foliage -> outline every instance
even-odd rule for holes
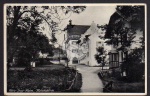
[[[135,29],[129,28],[130,27],[125,27],[126,24],[127,23],[121,20],[119,21],[115,23],[114,22],[113,28],[111,32],[111,39],[109,39],[104,43],[107,43],[109,46],[111,44],[115,46],[121,45],[119,49],[118,47],[118,50],[124,50],[122,51],[126,50],[126,48],[131,46],[131,43],[132,45],[135,41],[134,40],[136,33]]]
[[[105,64],[106,52],[104,49],[104,47],[99,47],[98,46],[97,51],[99,53],[95,54],[95,58],[97,61],[97,63],[101,63],[102,65],[100,66],[104,66]]]
[[[59,31],[60,30],[58,25],[59,25],[60,22],[66,18],[64,17],[68,17],[73,13],[79,13],[85,10],[86,7],[84,6],[40,6],[7,6],[7,48],[8,54],[7,52],[8,60],[7,58],[8,66],[10,62],[12,62],[13,57],[19,57],[16,59],[21,59],[21,58],[24,59],[19,61],[24,62],[22,63],[28,62],[37,58],[37,54],[40,50],[42,53],[49,52],[50,55],[54,55],[52,54],[52,50],[53,46],[48,43],[50,42],[46,36],[41,33],[40,34],[40,29],[39,25],[45,22],[48,24],[49,28],[49,32],[52,38],[51,42],[57,42],[57,40],[55,37],[55,32]],[[23,58],[22,57],[26,56]],[[25,59],[27,59],[28,57],[28,60]]]
[[[128,20],[131,24],[133,29],[134,27],[134,29],[141,28],[139,29],[144,30],[144,22],[145,24],[144,19],[145,21],[144,17],[145,19],[144,12],[144,6],[117,6],[116,9],[116,11],[120,13],[125,20],[125,17],[127,21]]]
[[[138,81],[142,79],[142,75],[143,76],[145,71],[143,70],[145,70],[144,67],[145,63],[144,65],[144,50],[141,48],[137,48],[135,49],[129,54],[128,59],[127,65],[126,63],[125,65],[127,69],[127,72],[129,81]]]
[[[143,69],[139,69],[141,68],[137,65],[141,64],[139,60],[140,60],[142,55],[140,56],[138,52],[135,52],[140,49],[135,49],[134,52],[131,52],[128,57],[128,53],[130,47],[131,49],[131,45],[136,43],[137,42],[135,38],[136,38],[137,34],[137,31],[141,30],[143,37],[140,38],[139,43],[141,43],[141,45],[143,45],[138,47],[142,48],[140,52],[144,52],[145,44],[144,38],[145,40],[144,33],[144,22],[145,18],[144,13],[144,6],[117,6],[116,9],[115,13],[111,16],[109,23],[106,29],[106,32],[105,37],[108,38],[110,38],[104,43],[110,44],[108,45],[113,45],[113,47],[115,47],[117,51],[121,51],[126,55],[124,59],[122,67],[122,73],[124,69],[127,73],[127,77],[128,75],[131,79],[131,76],[134,80],[136,78],[137,80],[142,76],[140,75]],[[137,74],[138,73],[139,74],[137,77]],[[141,67],[143,66],[141,65],[140,65]],[[142,54],[144,53],[140,53]],[[135,67],[136,66],[138,67]]]
[[[102,31],[106,31],[108,27],[108,24],[105,24],[97,27],[101,28]]]
[[[107,28],[104,29],[107,30],[106,34],[104,35],[108,35],[110,36],[110,39],[107,41],[106,42],[107,44],[111,44],[115,46],[118,46],[118,43],[121,43],[121,48],[125,48],[130,46],[131,44],[135,42],[134,40],[136,32],[136,30],[140,30],[139,29],[144,31],[144,7],[142,6],[118,6],[116,7],[116,11],[113,15],[115,16],[111,17],[111,18],[109,23],[107,27]],[[143,31],[143,35],[144,37],[144,33]],[[109,34],[108,33],[109,30]]]
[[[56,32],[60,30],[58,24],[61,23],[62,20],[69,18],[72,13],[79,13],[85,10],[86,7],[84,6],[7,6],[7,19],[11,20],[12,21],[7,23],[12,26],[11,30],[12,29],[10,41],[11,41],[11,38],[13,38],[14,33],[17,26],[21,26],[27,28],[25,29],[29,29],[31,24],[30,23],[34,22],[35,18],[36,20],[37,18],[42,20],[42,22],[46,22],[48,24],[50,32]],[[24,19],[25,17],[25,21]],[[51,35],[53,35],[52,33]],[[22,22],[23,21],[25,22]]]
[[[118,31],[114,30],[115,26],[114,27],[113,25],[114,29],[113,28],[114,32],[118,34],[119,33],[120,35],[125,37],[125,38],[123,38],[117,37],[117,40],[121,40],[121,47],[116,50],[122,50],[123,52],[127,51],[127,47],[129,48],[133,43],[137,43],[136,42],[134,39],[136,36],[136,30],[140,30],[143,31],[142,35],[144,36],[141,39],[140,37],[140,42],[142,45],[143,46],[138,46],[141,48],[136,48],[129,54],[127,54],[126,60],[124,62],[122,66],[122,69],[125,69],[129,81],[139,81],[144,73],[144,63],[143,65],[142,61],[144,54],[145,41],[143,40],[145,39],[144,35],[144,7],[142,6],[118,6],[115,11],[121,15],[123,19],[122,20],[123,23],[118,24],[120,25],[126,23],[127,23],[131,26],[129,27],[119,26],[119,28],[117,24],[119,31]],[[124,36],[124,35],[122,34],[127,34],[127,37]],[[111,33],[114,34],[113,32]]]
[[[108,83],[112,81],[113,81],[111,93],[113,92],[117,93],[115,92],[128,93],[134,93],[132,92],[137,93],[143,93],[145,89],[145,85],[144,81],[136,82],[129,82],[126,77],[118,78],[109,78],[111,77],[111,73],[109,71],[111,70],[104,70],[102,71],[100,72],[102,73],[98,73],[98,75],[102,81],[103,85],[106,86],[107,86]],[[110,92],[110,90],[109,90],[105,92]],[[104,78],[101,77],[102,75],[103,77]],[[136,73],[135,71],[134,73]]]
[[[74,92],[79,92],[82,86],[82,74],[81,73],[77,73],[77,75],[73,86],[72,87],[71,91]]]
[[[8,60],[11,60],[13,56],[15,56],[17,60],[16,64],[20,64],[20,66],[25,65],[23,66],[27,66],[29,65],[31,61],[35,61],[36,58],[38,58],[38,54],[41,50],[42,53],[50,53],[48,54],[53,55],[52,51],[53,47],[53,46],[49,44],[49,40],[46,36],[39,32],[37,28],[41,21],[42,20],[38,19],[36,20],[35,21],[31,26],[30,30],[25,29],[18,26],[17,27],[15,31],[16,35],[15,33],[15,38],[12,39],[11,43],[9,43],[8,54]],[[11,35],[8,29],[8,40],[10,36]]]
[[[37,59],[35,63],[36,63],[36,67],[37,66],[50,65],[54,64],[52,62],[51,63],[49,58],[40,58],[38,59]]]

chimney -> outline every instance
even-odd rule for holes
[[[69,25],[72,25],[72,20],[69,20]]]

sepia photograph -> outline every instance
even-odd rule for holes
[[[147,95],[147,38],[147,13],[146,4],[139,3],[117,4],[52,4],[36,4],[30,3],[12,4],[6,3],[4,6],[4,95],[72,95],[115,95],[137,95]]]

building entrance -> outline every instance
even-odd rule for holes
[[[78,60],[75,56],[72,61],[72,64],[78,64]]]

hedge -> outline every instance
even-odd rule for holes
[[[51,70],[29,70],[31,71],[23,70],[8,70],[7,85],[7,91],[10,92],[13,90],[13,92],[20,92],[20,90],[24,92],[30,92],[26,90],[29,90],[35,92],[45,92],[46,89],[46,92],[60,92],[75,91],[79,91],[82,85],[82,77],[80,73],[79,74],[76,70],[68,68],[62,68],[64,69],[55,70],[57,69]],[[75,77],[76,72],[77,72],[77,74],[75,81],[73,82],[72,81]],[[71,90],[65,90],[68,89],[71,85],[73,83],[73,86],[69,89]]]

